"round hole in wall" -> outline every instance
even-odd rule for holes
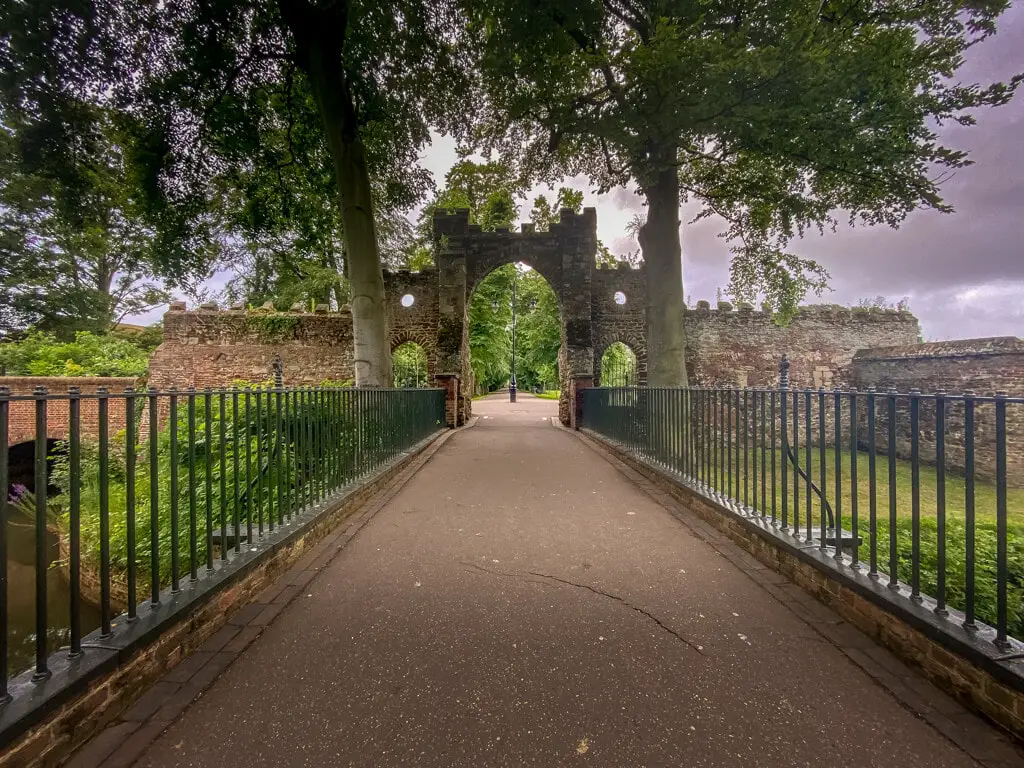
[[[414,296],[411,294],[406,294],[402,296],[400,301],[403,307],[410,307],[414,304],[415,300]]]
[[[617,291],[614,295],[614,301],[619,305],[623,305],[626,303],[627,299],[626,295],[621,291]]]

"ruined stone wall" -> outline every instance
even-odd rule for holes
[[[353,377],[352,355],[353,351],[351,315],[347,310],[334,313],[287,312],[202,309],[186,312],[183,303],[175,303],[164,316],[164,340],[150,359],[148,384],[161,389],[194,387],[198,389],[228,385],[235,380],[258,382],[271,380],[274,356],[280,355],[283,365],[284,382],[287,386],[320,384],[324,379],[347,380]]]
[[[523,224],[521,233],[503,228],[490,233],[471,223],[468,209],[435,212],[433,222],[438,258],[438,376],[458,376],[454,423],[464,423],[471,413],[472,384],[469,363],[466,311],[472,291],[491,272],[502,265],[519,262],[530,266],[545,278],[557,296],[561,312],[563,347],[560,369],[577,382],[592,381],[594,364],[592,280],[596,250],[596,210],[589,208],[577,214],[567,209],[560,210],[560,219],[543,232],[536,232],[532,224]],[[571,400],[571,392],[563,386],[563,399]],[[562,405],[562,412],[573,410],[569,402]]]
[[[387,321],[390,342],[392,351],[403,343],[413,342],[421,346],[427,354],[427,369],[428,379],[433,379],[437,371],[438,358],[437,343],[438,319],[438,275],[436,269],[429,269],[419,272],[404,270],[384,273]],[[403,304],[403,298],[409,296],[412,302],[408,307]]]
[[[718,309],[711,309],[707,302],[699,302],[697,308],[686,312],[687,362],[692,384],[710,386],[777,386],[780,358],[786,353],[790,361],[791,386],[798,387],[829,388],[846,385],[848,368],[856,350],[872,347],[913,344],[920,338],[918,320],[908,312],[862,310],[823,306],[802,307],[787,326],[776,325],[771,314],[747,308],[734,309],[723,301]]]
[[[612,343],[621,342],[633,351],[637,359],[637,380],[640,385],[646,384],[647,362],[646,321],[646,271],[643,267],[633,268],[623,262],[617,266],[594,269],[592,283],[592,305],[595,383],[600,381],[602,355]],[[622,293],[625,299],[624,303],[618,304],[615,297],[618,292]]]
[[[926,395],[920,398],[919,450],[922,460],[932,463],[936,456],[935,399],[929,396],[940,390],[954,396],[970,391],[981,397],[975,404],[974,431],[975,468],[980,477],[990,479],[996,475],[995,404],[987,399],[1001,391],[1011,396],[1024,397],[1024,340],[1012,337],[1001,337],[862,349],[853,357],[849,379],[860,391],[873,387],[883,393],[892,387],[904,396],[916,389]],[[1024,487],[1024,403],[1009,402],[1006,407],[1008,477],[1012,485]],[[963,401],[952,398],[945,406],[945,437],[946,467],[964,471],[966,439]],[[910,397],[897,397],[895,427],[898,457],[908,458],[911,450]],[[886,396],[879,394],[877,399],[876,442],[881,450],[887,446],[889,424]],[[866,434],[862,425],[860,435]]]

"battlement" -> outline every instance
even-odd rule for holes
[[[567,208],[560,209],[558,221],[552,223],[547,231],[538,231],[532,222],[523,222],[518,233],[510,227],[498,227],[492,232],[484,232],[480,225],[470,223],[470,210],[466,208],[446,210],[442,209],[436,210],[433,215],[433,229],[436,237],[457,237],[465,235],[480,235],[494,237],[556,237],[582,233],[596,235],[596,208],[588,207],[578,214]]]
[[[329,311],[325,305],[319,305],[311,311],[293,306],[292,310],[285,312],[274,311],[272,305],[251,309],[237,305],[223,311],[210,303],[193,310],[187,310],[183,302],[174,302],[164,316],[164,342],[186,345],[284,344],[291,343],[314,346],[333,346],[351,337],[351,311],[346,305],[338,311]]]
[[[1024,339],[1016,337],[989,337],[985,338],[920,343],[918,344],[871,348],[859,350],[854,357],[854,361],[970,358],[1003,356],[1010,355],[1024,355]]]
[[[845,307],[838,305],[822,304],[820,305],[806,305],[798,308],[791,322],[799,320],[817,320],[823,322],[849,323],[854,322],[903,324],[917,326],[919,321],[912,313],[900,310],[875,308]],[[701,300],[693,308],[687,307],[684,313],[699,317],[728,319],[745,318],[774,322],[774,313],[767,309],[755,309],[752,305],[741,302],[735,305],[726,301],[719,301],[716,308],[711,307],[710,302]]]

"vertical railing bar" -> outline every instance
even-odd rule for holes
[[[963,626],[969,630],[976,630],[975,613],[975,596],[976,592],[975,573],[975,467],[974,444],[975,430],[974,407],[974,392],[968,390],[964,395],[965,483],[965,620]]]
[[[110,526],[109,491],[110,480],[109,470],[109,393],[106,387],[98,387],[97,392],[99,468],[99,484],[100,590],[101,636],[108,637],[112,635],[111,598]],[[37,483],[37,489],[42,488],[42,492],[36,495],[46,496],[46,485]]]
[[[241,535],[240,528],[240,492],[239,483],[240,479],[239,466],[240,455],[239,448],[239,392],[237,387],[231,387],[232,415],[232,463],[233,467],[232,476],[233,499],[232,512],[232,518],[234,537],[234,550],[237,555],[241,551],[240,542]]]
[[[920,593],[920,563],[921,557],[920,536],[920,392],[917,388],[911,390],[909,401],[911,440],[911,490],[912,532],[911,555],[912,572],[911,585],[911,599],[920,603],[923,599]]]
[[[804,389],[805,451],[805,470],[806,474],[805,483],[805,540],[808,544],[813,542],[812,523],[812,510],[813,506],[812,491],[813,484],[812,477],[812,453],[813,449],[812,408],[812,393],[811,389]]]
[[[36,491],[35,496],[35,592],[36,665],[33,680],[40,681],[49,677],[51,673],[47,665],[47,562],[46,539],[48,474],[47,469],[48,450],[47,399],[47,388],[38,386],[33,389],[35,405],[35,431],[34,478]],[[0,492],[6,494],[8,489],[2,488]]]
[[[939,389],[935,394],[935,436],[936,502],[937,566],[936,601],[935,612],[943,617],[949,614],[946,605],[946,508],[945,437],[945,420],[946,392]]]
[[[777,399],[778,393],[774,388],[771,392],[771,400],[770,404],[771,416],[770,436],[771,440],[771,459],[770,463],[771,471],[770,475],[771,479],[770,485],[771,491],[771,520],[773,527],[777,525],[777,457],[778,449],[776,421]],[[782,472],[785,473],[784,462]]]
[[[878,579],[877,554],[877,449],[875,387],[870,387],[867,391],[866,413],[868,453],[869,500],[869,578]]]
[[[198,510],[196,488],[196,389],[190,385],[187,396],[188,442],[187,452],[188,470],[189,543],[189,564],[190,582],[198,581]]]
[[[227,525],[227,454],[226,447],[227,439],[226,430],[227,426],[226,395],[222,388],[218,393],[218,433],[219,497],[220,556],[221,562],[226,562],[228,558]]]
[[[768,513],[768,505],[766,501],[767,483],[766,471],[767,467],[765,450],[766,446],[766,407],[767,393],[763,388],[761,394],[760,417],[760,437],[761,449],[760,453],[761,465],[761,517],[764,518]],[[774,443],[771,448],[774,457]]]
[[[177,391],[174,387],[168,389],[169,407],[169,436],[170,440],[169,461],[170,543],[171,590],[173,595],[180,591],[179,576],[179,536],[178,523],[179,499],[178,474],[179,470],[178,441],[178,420]]]
[[[889,589],[899,590],[897,535],[897,500],[896,447],[896,391],[893,387],[887,391],[888,439],[887,451],[888,467],[889,521]]]
[[[858,498],[859,489],[858,470],[859,449],[857,411],[857,389],[852,389],[849,396],[850,434],[850,466],[851,506],[850,515],[852,535],[851,544],[851,568],[860,569],[859,554],[860,540]]]
[[[843,471],[842,450],[842,392],[837,387],[834,391],[833,411],[834,425],[834,449],[835,463],[834,470],[835,474],[834,525],[834,558],[841,563],[843,559],[842,532],[842,506],[843,486],[842,475]],[[821,493],[825,493],[824,486]]]
[[[800,402],[799,391],[794,388],[792,392],[793,398],[793,416],[792,457],[794,462],[799,461],[800,451],[800,423],[799,412]],[[793,478],[793,535],[799,538],[800,530],[800,487],[801,479],[794,465]]]
[[[135,407],[135,389],[130,386],[125,388],[125,476],[126,552],[127,619],[130,623],[137,618],[136,553],[136,451],[137,445]]]
[[[149,441],[148,450],[149,454],[150,516],[150,597],[151,610],[155,610],[160,603],[159,525],[159,396],[155,387],[148,387],[149,422]]]
[[[205,387],[203,395],[204,445],[204,489],[205,493],[204,506],[205,530],[204,536],[206,552],[206,568],[208,572],[214,570],[213,537],[213,458],[212,450],[213,444],[213,424],[212,391],[211,387]]]
[[[246,386],[244,390],[244,403],[245,425],[244,433],[245,447],[245,496],[247,547],[251,549],[253,545],[253,499],[252,476],[252,433],[251,425],[252,409],[252,387]]]
[[[998,390],[995,395],[996,487],[997,557],[996,556],[997,615],[995,644],[1002,650],[1007,650],[1010,646],[1007,636],[1008,628],[1008,583],[1009,579],[1008,560],[1007,457],[1006,453],[1007,443],[1006,420],[1007,392]]]
[[[8,589],[8,533],[9,511],[8,489],[10,485],[8,440],[10,416],[10,389],[5,385],[0,385],[0,705],[8,703],[12,700],[8,685],[8,623],[9,600]],[[72,652],[75,652],[75,634],[72,638]],[[75,607],[73,603],[71,611],[74,622]],[[72,407],[77,401],[72,397]],[[76,424],[73,417],[71,423]]]
[[[732,448],[733,440],[733,389],[731,386],[725,390],[726,410],[727,410],[725,423],[726,439],[726,496],[730,503],[735,499],[734,487],[733,454]]]
[[[69,533],[70,645],[70,658],[76,658],[82,654],[81,595],[81,388],[73,385],[69,390]],[[6,500],[7,481],[0,477],[0,504]],[[7,436],[6,426],[0,422],[0,442]],[[2,577],[6,584],[6,557],[4,555]],[[0,524],[6,534],[6,516]],[[6,665],[2,674],[6,684]],[[3,650],[4,662],[6,664],[6,650]],[[0,611],[3,615],[6,623],[6,611]],[[6,625],[2,633],[6,636]],[[0,454],[4,450],[0,444]]]
[[[818,430],[819,436],[818,465],[819,487],[824,497],[827,486],[826,435],[826,394],[823,386],[819,386],[817,399],[818,409]],[[820,537],[819,548],[823,553],[828,547],[828,528],[829,522],[823,497],[820,506],[819,533]]]

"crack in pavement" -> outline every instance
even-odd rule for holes
[[[589,591],[597,595],[616,601],[647,618],[667,633],[671,635],[701,656],[707,656],[701,647],[691,641],[664,623],[656,616],[645,609],[634,605],[624,598],[589,585],[575,582],[545,573],[530,571],[525,574],[492,570],[471,562],[460,562],[463,565],[488,574],[523,579],[528,575]]]

